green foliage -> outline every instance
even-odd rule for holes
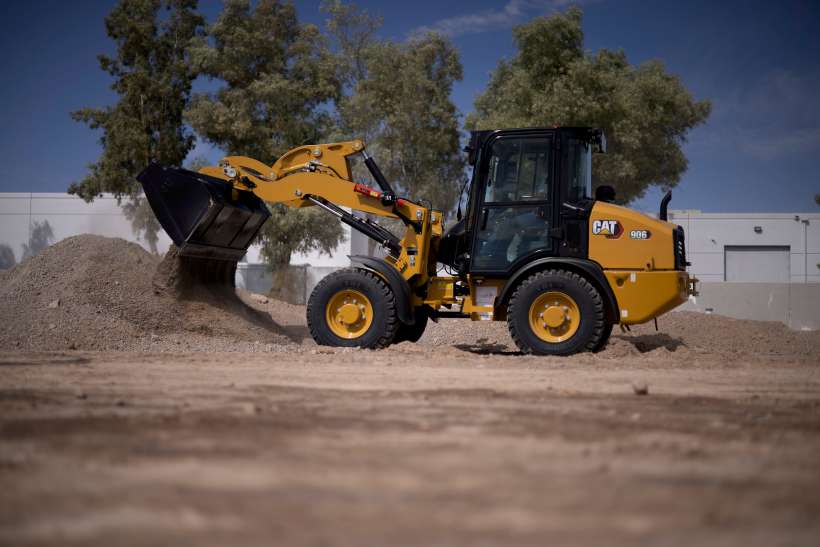
[[[141,187],[134,178],[152,159],[164,164],[180,165],[194,143],[194,137],[185,128],[182,115],[189,98],[194,75],[187,57],[191,41],[199,34],[205,20],[195,12],[197,0],[122,0],[105,19],[107,32],[117,45],[116,57],[99,56],[100,67],[114,78],[112,88],[119,97],[116,105],[104,108],[87,108],[71,113],[74,119],[102,131],[100,142],[103,150],[99,160],[89,166],[89,173],[83,180],[70,186],[69,192],[90,201],[103,192],[110,192],[119,197],[137,195]],[[168,13],[161,14],[161,7]]]
[[[273,0],[260,0],[253,9],[248,0],[227,0],[218,20],[208,29],[213,43],[201,39],[192,53],[197,71],[225,83],[216,93],[196,95],[185,116],[200,135],[233,155],[246,155],[271,165],[282,154],[295,146],[323,141],[333,121],[325,106],[338,96],[340,86],[333,59],[317,26],[300,24],[293,6]],[[338,222],[311,210],[291,210],[281,206],[272,206],[272,216],[261,232],[262,255],[276,267],[287,265],[292,253],[318,249],[329,253],[344,235]]]
[[[116,57],[99,56],[100,67],[114,78],[112,88],[119,97],[116,105],[104,108],[86,108],[72,113],[72,117],[96,130],[102,130],[100,141],[103,150],[99,160],[89,166],[89,172],[83,180],[71,184],[68,191],[90,202],[103,192],[113,193],[118,199],[126,197],[123,210],[137,236],[145,238],[155,253],[160,227],[143,198],[139,197],[141,187],[134,177],[152,161],[179,166],[194,144],[194,137],[184,126],[183,111],[190,98],[191,85],[195,75],[190,66],[188,51],[193,39],[201,33],[204,20],[196,11],[197,0],[122,0],[105,19],[107,32],[117,45]]]
[[[319,142],[327,130],[331,120],[326,109],[319,108],[337,96],[339,87],[333,60],[317,27],[300,24],[293,6],[273,0],[260,0],[254,9],[248,0],[227,0],[220,16],[209,30],[213,44],[201,39],[192,53],[196,68],[203,74],[222,81],[226,84],[213,94],[197,94],[186,114],[193,128],[207,140],[223,148],[230,154],[241,154],[271,164],[283,153],[297,145]]]
[[[648,187],[657,186],[666,189],[676,186],[688,165],[681,148],[688,131],[705,121],[711,110],[709,101],[695,101],[677,77],[667,73],[661,61],[650,61],[635,67],[629,64],[623,51],[600,50],[595,56],[583,50],[582,14],[578,8],[571,8],[564,13],[538,18],[513,30],[518,53],[512,60],[500,62],[493,73],[487,88],[475,101],[475,112],[468,116],[467,125],[470,129],[541,126],[590,126],[604,128],[608,142],[608,154],[594,156],[594,185],[609,184],[617,189],[619,202],[625,203],[642,196]]]
[[[337,2],[326,3],[323,7],[329,16],[327,28],[334,41],[341,79],[345,83],[343,94],[338,103],[338,124],[341,138],[362,137],[385,175],[398,192],[414,199],[423,199],[446,211],[454,207],[465,162],[459,146],[459,122],[457,110],[450,99],[453,83],[462,79],[462,68],[457,50],[448,40],[437,34],[429,34],[400,43],[377,39],[375,35],[381,21],[354,7]]]

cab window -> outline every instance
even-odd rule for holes
[[[550,186],[550,165],[551,141],[547,138],[520,138],[516,139],[502,138],[493,144],[489,160],[489,169],[485,191],[484,203],[495,203],[541,201],[548,201]]]
[[[567,181],[567,200],[571,202],[576,202],[586,198],[590,198],[592,194],[592,148],[590,143],[576,138],[568,138],[564,158],[565,166],[564,170]]]

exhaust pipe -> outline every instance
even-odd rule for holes
[[[667,221],[668,217],[668,205],[672,198],[672,190],[668,190],[664,196],[661,201],[659,215],[659,220]]]

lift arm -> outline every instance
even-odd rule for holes
[[[392,189],[380,192],[367,186],[352,181],[348,158],[365,151],[363,143],[358,140],[346,142],[298,147],[283,156],[271,167],[257,160],[242,156],[229,156],[222,159],[219,166],[200,169],[201,173],[226,180],[238,190],[252,192],[265,202],[278,203],[297,208],[315,205],[308,197],[318,197],[338,206],[384,217],[418,221],[417,217],[426,213],[427,209],[408,200],[391,196]],[[388,184],[372,159],[366,156],[365,164],[379,183]]]
[[[409,200],[396,197],[392,188],[372,158],[367,155],[362,140],[304,146],[291,150],[270,166],[254,159],[242,156],[229,156],[222,159],[218,165],[202,168],[199,173],[225,181],[229,184],[235,200],[240,201],[242,194],[250,193],[267,203],[278,203],[294,208],[317,206],[332,214],[348,225],[385,247],[389,253],[388,259],[407,281],[418,275],[417,283],[424,283],[434,272],[435,262],[430,270],[431,238],[440,237],[442,229],[442,214]],[[356,154],[362,154],[366,166],[381,190],[353,181],[349,159]],[[405,235],[401,239],[375,222],[353,214],[345,209],[403,221],[406,227]]]

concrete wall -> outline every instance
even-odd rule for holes
[[[757,213],[743,214],[705,213],[697,211],[670,211],[670,221],[682,225],[686,234],[687,259],[692,263],[689,271],[704,282],[722,282],[727,280],[725,271],[726,247],[750,246],[763,247],[789,247],[789,277],[792,283],[820,283],[820,214],[814,213],[784,214]]]
[[[291,265],[288,272],[279,278],[285,285],[285,290],[280,294],[281,298],[292,304],[305,305],[315,286],[327,275],[349,265],[349,262],[341,266],[314,266],[305,264],[299,265]],[[240,263],[237,268],[236,282],[238,287],[260,294],[268,294],[272,286],[272,272],[265,264],[250,264]]]
[[[796,330],[820,330],[820,283],[782,283],[778,284],[764,283],[700,283],[699,288],[700,296],[691,297],[689,302],[683,305],[680,309],[719,314],[740,319],[771,321],[779,321]]]
[[[149,251],[147,242],[134,234],[130,222],[124,215],[116,200],[112,196],[104,195],[88,203],[75,196],[59,193],[0,193],[0,243],[10,246],[19,262],[23,245],[29,243],[32,228],[38,223],[47,223],[53,233],[50,243],[55,243],[67,237],[87,233],[121,238],[139,243]],[[320,266],[346,266],[349,262],[346,255],[353,253],[352,247],[361,247],[360,234],[354,232],[352,241],[349,227],[342,224],[345,234],[344,239],[337,249],[330,254],[314,252],[308,253],[296,253],[292,258],[292,264],[308,264]],[[171,241],[164,232],[160,232],[157,250],[161,254],[168,250]],[[261,262],[258,247],[250,247],[245,261],[252,264]]]
[[[236,279],[235,277],[236,286],[258,294],[267,294],[271,288],[271,271],[265,264],[257,264],[239,263],[237,266]]]
[[[33,230],[38,224],[47,225],[52,234],[47,243],[52,244],[71,236],[86,233],[121,238],[136,242],[150,250],[146,241],[135,236],[130,223],[113,197],[104,196],[89,204],[77,197],[58,193],[1,193],[0,198],[0,243],[8,246],[14,251],[17,262],[21,261],[23,245],[28,244]],[[159,235],[158,252],[164,253],[170,244],[170,240],[164,232]]]

